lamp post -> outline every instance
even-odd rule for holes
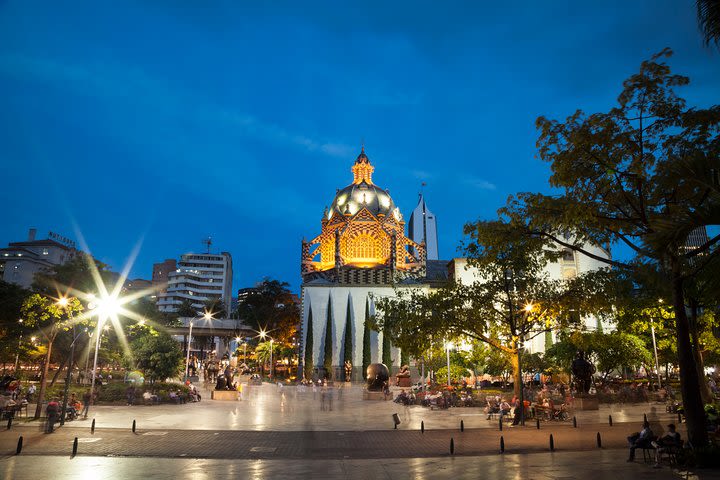
[[[75,334],[75,326],[72,311],[67,308],[69,303],[67,297],[61,297],[57,302],[57,304],[65,309],[70,321],[72,322],[72,332],[73,340],[70,347],[71,347],[67,368],[67,372],[65,380],[63,400],[60,421],[60,426],[64,425],[67,409],[69,387],[72,377],[72,371],[74,359],[74,353],[75,343],[78,337]]]
[[[18,375],[19,361],[19,355],[22,343],[23,334],[21,333],[19,337],[18,344],[18,345],[14,367],[14,373],[16,377]],[[18,322],[22,325],[24,321],[23,319],[19,319]]]
[[[274,339],[268,335],[267,334],[263,329],[260,333],[260,337],[264,340],[267,336],[270,340],[270,367],[269,378],[272,379],[273,375],[273,345]]]
[[[452,345],[450,342],[446,342],[445,346],[446,346],[447,371],[447,384],[448,388],[451,384],[450,373],[450,349]]]
[[[98,319],[96,330],[96,341],[95,346],[93,367],[91,379],[90,397],[89,404],[94,406],[94,394],[96,379],[98,354],[103,325],[108,318],[115,317],[120,309],[120,305],[116,295],[105,295],[95,303],[94,301],[89,302],[88,308],[96,310]],[[89,412],[89,405],[84,416],[85,418]],[[90,297],[94,300],[94,296]]]
[[[192,333],[193,325],[194,321],[203,318],[208,321],[212,319],[212,314],[207,311],[201,316],[199,316],[192,319],[189,324],[189,333],[187,345],[186,358],[186,363],[185,370],[184,379],[186,382],[188,378],[189,362],[190,350],[192,338]]]

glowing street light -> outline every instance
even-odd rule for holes
[[[260,333],[260,337],[264,340],[266,336],[271,339],[270,340],[270,369],[269,378],[272,379],[273,375],[273,345],[274,339],[268,335],[266,331],[261,329]]]
[[[103,295],[100,299],[96,299],[93,294],[90,296],[92,301],[88,303],[88,308],[94,311],[94,314],[98,316],[98,321],[96,329],[97,334],[95,347],[93,368],[92,373],[89,405],[94,405],[94,391],[96,379],[97,363],[99,347],[100,343],[101,331],[104,322],[111,318],[116,318],[121,309],[122,304],[115,293],[110,295]],[[105,331],[109,330],[109,325],[106,325]],[[88,412],[86,410],[85,419]]]
[[[194,321],[198,319],[203,318],[208,321],[213,319],[212,312],[205,311],[205,313],[201,316],[196,317],[191,320],[189,324],[189,332],[187,345],[186,360],[186,364],[184,376],[184,380],[187,381],[188,378],[189,364],[190,349],[192,338],[192,333],[193,325]]]

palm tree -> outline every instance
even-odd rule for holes
[[[273,355],[277,358],[276,353],[278,349],[278,344],[267,341],[258,344],[255,350],[255,354],[257,362],[262,366],[263,375],[264,375],[265,365],[266,363],[270,362],[271,354],[271,344],[272,348]]]
[[[720,0],[696,0],[696,4],[699,27],[703,36],[703,43],[707,46],[713,43],[720,49]]]

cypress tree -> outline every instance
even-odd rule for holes
[[[348,296],[348,300],[346,314],[346,320],[344,337],[343,346],[344,351],[343,358],[343,366],[347,362],[352,363],[353,359],[353,353],[352,330],[352,303],[351,298],[352,297]]]
[[[370,315],[369,314],[369,301],[370,300],[366,299],[366,303],[364,323],[363,342],[362,370],[363,378],[367,370],[367,369],[371,362],[371,350],[370,329],[368,324]]]
[[[329,295],[327,313],[327,319],[325,337],[324,347],[323,366],[326,373],[325,373],[328,378],[332,378],[331,372],[332,368],[333,339],[332,332],[332,300]]]
[[[314,365],[313,362],[313,320],[312,307],[310,306],[309,310],[307,326],[307,331],[305,345],[304,364],[304,368],[305,378],[311,379]]]
[[[382,345],[383,349],[382,354],[382,363],[386,365],[390,371],[392,367],[391,344],[389,335],[383,332],[383,336]]]

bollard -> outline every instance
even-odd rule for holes
[[[136,420],[133,420],[132,427],[132,433],[135,433],[136,431]]]
[[[72,451],[72,455],[73,457],[76,456],[78,447],[78,437],[75,437],[74,439]]]
[[[539,431],[540,427],[540,419],[538,418],[536,418],[536,427]]]
[[[576,416],[573,416],[573,428],[577,428],[577,421]]]
[[[503,429],[502,419],[502,415],[501,414],[499,421],[499,431],[502,431]]]
[[[462,419],[460,422],[460,431],[463,432],[464,432],[464,422]]]
[[[16,455],[18,455],[21,453],[23,445],[23,438],[21,435],[18,440],[16,451]]]
[[[95,419],[93,418],[91,425],[91,434],[94,434],[95,428]]]
[[[451,436],[450,443],[450,454],[453,455],[454,455],[454,440]]]
[[[424,421],[421,421],[421,434],[424,434]]]
[[[643,416],[644,418],[643,423],[647,423],[647,416],[644,412]]]
[[[12,425],[13,416],[11,415],[9,415],[8,418],[7,428],[8,430],[11,429]]]
[[[504,453],[505,449],[505,445],[504,438],[502,435],[500,438],[500,452],[503,453]]]
[[[549,439],[550,451],[553,452],[554,452],[555,448],[554,443],[554,439],[552,434],[551,433]]]
[[[598,448],[602,448],[602,445],[601,436],[600,432],[597,432],[597,444]]]
[[[609,426],[612,427],[613,425],[612,415],[609,415]]]
[[[682,422],[682,414],[679,412],[677,413],[678,417],[678,424],[681,424]]]

